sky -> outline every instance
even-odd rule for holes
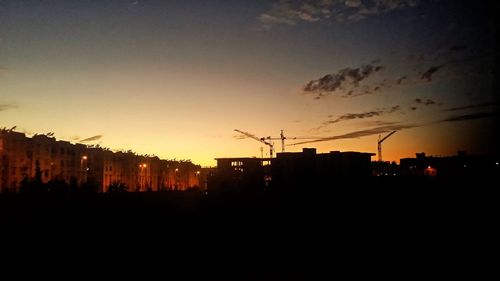
[[[279,137],[280,130],[284,130],[287,151],[300,151],[305,147],[315,147],[318,152],[341,151],[377,152],[377,139],[397,130],[383,145],[383,160],[399,162],[399,158],[414,157],[416,152],[425,152],[429,155],[451,155],[462,149],[475,154],[497,152],[493,140],[498,118],[498,99],[495,94],[496,54],[494,1],[412,0],[350,0],[286,1],[282,0],[226,1],[120,1],[114,0],[18,1],[0,0],[0,127],[13,128],[28,135],[53,132],[56,138],[76,143],[95,144],[115,150],[132,150],[140,154],[153,154],[165,159],[189,159],[204,166],[214,166],[216,157],[257,157],[270,155],[266,145],[239,133],[235,129],[260,137]],[[274,139],[275,151],[282,151],[281,142]]]

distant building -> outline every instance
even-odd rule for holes
[[[400,176],[400,167],[396,162],[382,161],[383,162],[377,161],[372,161],[371,163],[373,176]]]
[[[14,131],[0,130],[0,192],[14,192],[18,190],[18,187],[23,179],[31,174],[31,172],[34,168],[32,157],[32,152],[30,144],[23,133],[13,132]]]
[[[416,153],[416,158],[406,158],[400,159],[400,163],[401,175],[406,176],[436,176],[436,177],[453,179],[454,178],[473,177],[497,175],[500,172],[499,159],[494,156],[480,155],[470,155],[463,151],[459,151],[457,155],[441,157],[435,156],[428,156],[424,153]]]
[[[222,188],[251,188],[255,189],[264,188],[291,189],[310,188],[321,185],[333,185],[337,179],[342,178],[363,177],[367,177],[371,175],[371,156],[376,155],[372,153],[352,152],[345,152],[333,151],[329,153],[317,154],[315,148],[304,148],[302,152],[290,152],[278,153],[276,158],[217,158],[217,168],[214,176],[209,184],[209,188],[213,189]]]
[[[185,190],[206,185],[206,174],[200,166],[187,161],[180,161],[162,160],[155,156],[145,156],[137,155],[131,152],[113,152],[108,149],[96,146],[89,146],[62,141],[58,141],[50,135],[36,135],[30,138],[24,134],[10,130],[0,129],[0,192],[19,192],[22,180],[34,179],[38,170],[40,174],[40,180],[44,183],[51,181],[63,181],[67,184],[81,185],[88,182],[96,185],[99,192],[106,192],[111,184],[118,182],[125,184],[129,191]]]

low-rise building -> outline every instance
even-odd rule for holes
[[[456,155],[448,156],[428,156],[424,153],[416,153],[416,158],[406,158],[400,159],[400,163],[401,175],[406,176],[435,176],[441,178],[457,179],[467,177],[477,177],[497,175],[500,172],[499,157],[491,155],[470,155],[463,151],[459,151]]]
[[[304,148],[302,152],[290,152],[278,153],[276,158],[217,158],[217,168],[215,174],[210,181],[209,188],[213,189],[238,187],[260,189],[272,188],[277,189],[290,189],[311,188],[319,186],[332,186],[339,178],[367,177],[371,175],[371,156],[376,155],[372,153],[331,151],[330,153],[323,153],[317,154],[315,148]]]
[[[130,151],[126,152],[115,152],[99,146],[88,146],[81,144],[75,144],[65,141],[57,141],[51,134],[45,135],[35,135],[31,138],[22,133],[11,130],[1,129],[0,134],[0,192],[15,192],[20,190],[21,183],[25,180],[34,179],[38,173],[41,183],[48,183],[52,181],[64,182],[68,185],[73,184],[81,186],[85,183],[90,183],[97,187],[97,192],[107,192],[109,185],[116,183],[121,183],[127,185],[129,191],[140,191],[185,190],[199,186],[207,181],[203,177],[200,166],[187,161],[162,160],[155,156],[136,155]]]

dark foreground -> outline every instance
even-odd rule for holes
[[[399,280],[483,280],[490,263],[490,235],[496,227],[488,190],[496,184],[466,182],[459,186],[440,183],[370,183],[360,186],[341,184],[336,187],[308,192],[217,193],[187,192],[100,194],[0,194],[0,223],[3,258],[18,266],[27,268],[42,264],[46,273],[71,268],[78,276],[100,268],[123,273],[140,268],[149,268],[140,275],[161,272],[163,277],[173,274],[200,279],[247,280],[362,280],[366,279]]]

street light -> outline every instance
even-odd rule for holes
[[[179,186],[179,180],[178,175],[179,169],[177,168],[175,168],[175,175],[174,173],[175,182],[174,189],[177,190],[178,190]]]
[[[144,179],[145,175],[144,174],[144,170],[147,166],[147,164],[143,163],[141,164],[139,164],[140,173],[139,175],[140,179],[139,180],[140,184],[139,191],[142,191],[144,184]]]
[[[200,185],[200,178],[199,180],[200,171],[196,171],[195,174],[196,176],[197,186],[198,188],[202,187]]]
[[[81,171],[81,184],[87,180],[87,171],[90,169],[87,166],[87,161],[88,157],[85,155],[81,157],[81,163],[80,167]],[[85,168],[84,165],[84,161],[85,163]]]

